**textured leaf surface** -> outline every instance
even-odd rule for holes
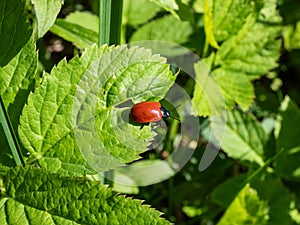
[[[9,171],[5,178],[4,189],[5,197],[1,199],[0,210],[0,221],[2,225],[9,224],[170,224],[159,216],[162,214],[146,205],[142,205],[141,201],[123,197],[115,193],[109,188],[96,182],[92,182],[78,178],[64,178],[57,174],[46,172],[44,170],[27,167],[23,169],[19,168]]]
[[[277,67],[277,60],[279,59],[281,42],[278,38],[281,30],[281,19],[278,15],[275,1],[268,1],[263,4],[260,1],[253,4],[247,1],[241,2],[232,0],[222,1],[206,1],[212,5],[212,18],[208,14],[206,20],[206,34],[208,39],[208,43],[215,47],[214,42],[214,37],[218,42],[222,42],[218,50],[202,61],[204,62],[210,62],[213,78],[215,79],[221,90],[225,100],[227,108],[231,108],[238,104],[243,110],[247,110],[250,106],[255,96],[251,81],[265,75],[273,69]],[[196,86],[194,94],[195,101],[200,105],[207,105],[204,98],[200,99],[199,90]],[[197,110],[198,115],[208,115],[207,110]],[[195,79],[201,79],[201,76]],[[211,11],[208,10],[207,14]]]
[[[196,74],[196,83],[193,97],[192,102],[197,114],[203,116],[207,116],[212,115],[221,114],[225,108],[225,99],[221,87],[214,78],[210,74],[210,70],[205,61],[200,61],[194,65],[194,69]]]
[[[4,66],[14,57],[15,57],[22,47],[26,44],[29,39],[32,32],[29,28],[29,24],[27,23],[27,19],[24,13],[24,4],[26,4],[22,1],[0,0],[0,38],[1,42],[0,49],[1,54],[0,55],[0,66]]]
[[[260,199],[257,193],[254,189],[250,188],[250,185],[246,185],[240,192],[235,199],[227,209],[225,213],[217,225],[239,225],[258,224],[262,225],[267,224],[268,218],[268,211],[265,207],[266,203]]]
[[[50,28],[54,23],[57,16],[61,8],[62,4],[63,1],[59,0],[54,0],[56,1],[50,0],[33,0],[31,1],[34,6],[36,16],[37,20],[38,29],[37,34],[38,32],[38,38],[42,37]]]
[[[234,158],[243,162],[247,161],[250,162],[254,162],[262,166],[265,163],[263,158],[265,151],[265,147],[268,137],[261,125],[253,118],[249,115],[243,115],[239,110],[228,111],[221,117],[215,117],[211,119],[214,124],[212,131],[215,137],[220,143],[222,148],[229,156]]]
[[[295,207],[290,203],[294,201],[294,197],[291,193],[282,183],[278,178],[268,173],[264,173],[259,179],[255,179],[251,181],[251,187],[255,189],[259,195],[260,199],[267,203],[264,209],[268,210],[268,223],[266,224],[279,225],[284,224],[288,225],[293,224],[290,214]],[[245,182],[249,176],[245,175],[239,175],[229,179],[220,185],[214,190],[212,195],[212,199],[224,208],[228,208],[229,205],[234,201],[236,201],[236,197],[239,193],[244,187]],[[233,216],[235,219],[238,215]],[[273,187],[271,188],[265,188],[267,187]],[[292,211],[287,210],[288,208]],[[256,224],[261,224],[259,223],[253,223]]]
[[[0,88],[0,93],[7,107],[10,103],[14,102],[15,98],[18,93],[20,89],[26,90],[34,78],[37,68],[37,52],[35,51],[35,47],[31,39],[13,59],[5,66],[0,69],[0,81],[1,79]]]
[[[192,31],[193,31],[191,25],[187,22],[183,22],[177,19],[173,16],[169,15],[162,18],[154,20],[137,30],[132,36],[130,40],[130,42],[140,41],[145,40],[158,40],[167,41],[179,44],[184,43],[189,40],[188,39],[189,35],[191,35]],[[163,31],[165,32],[160,32]]]
[[[21,119],[21,125],[19,132],[22,142],[33,158],[37,158],[42,166],[55,171],[60,170],[65,173],[76,174],[84,171],[87,167],[86,162],[98,171],[104,171],[138,159],[141,152],[145,151],[154,134],[146,127],[141,131],[139,126],[134,126],[128,122],[129,107],[118,106],[132,99],[134,103],[146,100],[158,100],[162,98],[173,83],[176,77],[171,74],[164,58],[157,55],[152,55],[151,51],[135,47],[130,49],[125,46],[113,47],[102,46],[99,50],[94,46],[86,51],[80,58],[76,57],[68,63],[64,60],[59,63],[57,67],[52,70],[51,74],[45,74],[43,83],[34,93],[29,96],[28,103],[24,108]]]
[[[75,46],[81,49],[91,46],[93,44],[98,42],[99,22],[98,17],[87,12],[77,12],[69,14],[65,19],[56,19],[55,24],[51,27],[50,31],[55,34],[63,38],[68,41],[72,42]]]

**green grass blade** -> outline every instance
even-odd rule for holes
[[[98,46],[111,43],[110,42],[110,32],[111,16],[111,12],[112,0],[100,0],[100,2],[99,7],[100,5],[99,14],[100,21],[99,23],[100,27],[99,28],[99,35]]]
[[[2,125],[4,132],[8,142],[14,158],[17,165],[22,165],[22,160],[19,153],[21,151],[19,151],[20,149],[14,132],[8,116],[6,112],[4,104],[2,100],[2,98],[0,95],[0,105],[1,103],[0,112],[0,121]]]
[[[115,45],[120,44],[121,31],[122,23],[122,16],[123,0],[112,0],[112,5],[114,6],[112,9],[111,13],[111,17],[110,36],[110,45],[117,44]]]

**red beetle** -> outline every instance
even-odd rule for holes
[[[170,112],[168,111],[163,107],[161,105],[159,102],[140,102],[142,103],[135,104],[131,109],[129,114],[129,118],[134,122],[142,124],[146,124],[152,122],[156,122],[164,118],[170,117]]]

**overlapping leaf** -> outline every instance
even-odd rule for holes
[[[56,1],[50,0],[33,0],[31,1],[34,6],[36,16],[37,20],[37,32],[38,38],[42,37],[50,28],[54,23],[57,16],[61,8],[63,1],[61,0],[54,0]]]
[[[56,19],[55,24],[51,27],[50,31],[55,34],[63,38],[68,41],[72,42],[75,46],[81,49],[88,47],[95,43],[97,43],[98,39],[99,25],[98,26],[99,21],[98,17],[87,12],[76,12],[70,14],[64,19]]]
[[[139,127],[128,124],[128,116],[129,108],[120,105],[130,100],[137,102],[145,100],[158,100],[162,98],[174,81],[176,77],[171,74],[164,59],[157,55],[152,55],[151,51],[135,47],[130,49],[125,46],[113,47],[102,46],[99,50],[94,46],[86,51],[80,58],[76,57],[68,63],[64,60],[49,74],[45,74],[44,83],[28,98],[28,105],[23,109],[19,132],[23,143],[34,158],[39,159],[40,164],[55,171],[60,170],[66,173],[78,173],[85,171],[87,167],[86,162],[98,171],[104,171],[121,165],[139,158],[138,154],[146,150],[146,147],[153,136],[148,126],[141,132]]]
[[[207,37],[212,39],[206,41],[214,46],[214,37],[218,42],[222,42],[218,50],[209,57],[209,60],[213,60],[211,64],[213,76],[219,85],[225,99],[227,108],[231,108],[237,103],[243,110],[247,110],[250,106],[254,98],[254,90],[250,81],[258,78],[277,67],[277,61],[279,57],[281,44],[277,37],[280,33],[281,29],[281,19],[278,15],[275,1],[268,1],[263,4],[260,1],[255,3],[246,1],[242,3],[232,0],[226,1],[217,1],[211,2],[212,6],[212,17],[207,16],[206,20],[210,19],[213,21],[206,21],[205,25],[211,27],[205,29]],[[196,86],[194,96],[196,102],[201,102],[198,88]],[[198,115],[207,115],[206,111],[197,110]]]
[[[242,162],[249,162],[256,163],[262,166],[264,162],[265,147],[268,140],[268,136],[265,132],[261,125],[253,118],[249,115],[243,115],[238,109],[233,111],[227,111],[223,116],[219,117],[212,117],[212,131],[215,137],[219,142],[221,147],[229,156]]]

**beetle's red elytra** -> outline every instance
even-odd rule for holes
[[[145,101],[147,102],[142,102],[134,105],[131,109],[129,114],[129,118],[134,122],[142,124],[147,124],[147,123],[160,121],[163,117],[164,118],[170,117],[170,112],[168,111],[163,107],[161,105],[159,102],[149,102]]]

